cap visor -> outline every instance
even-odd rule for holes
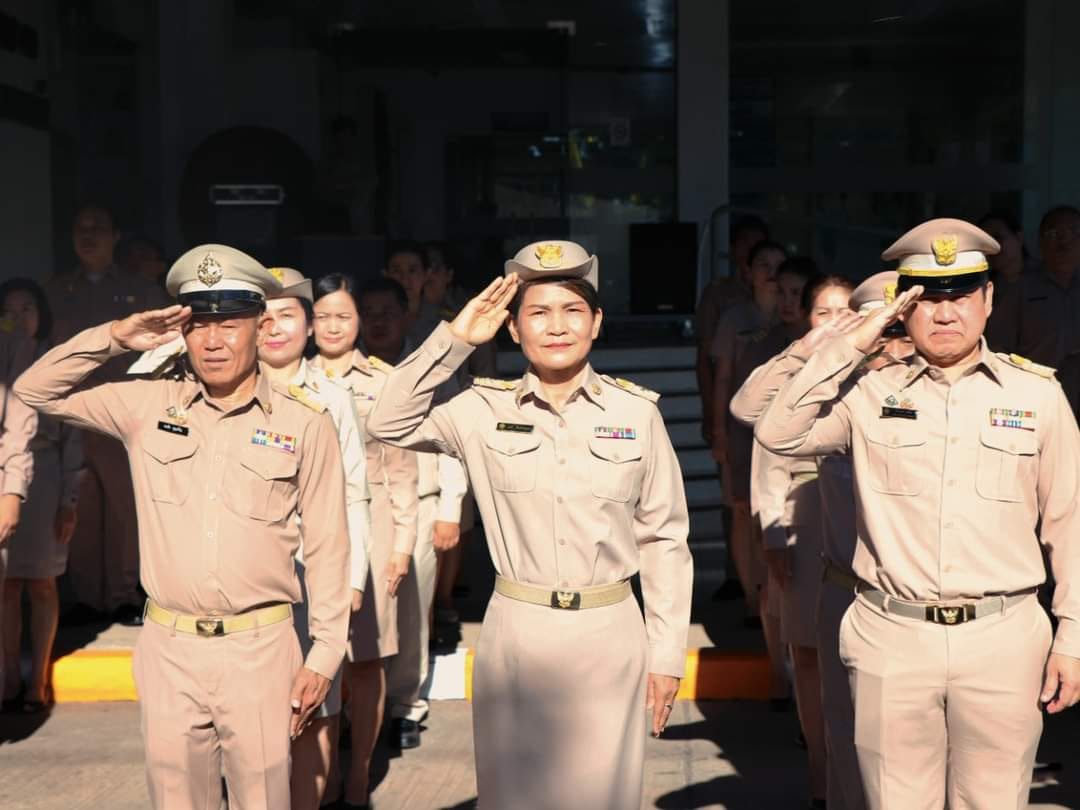
[[[917,277],[901,275],[898,280],[897,293],[903,292],[917,286],[922,286],[926,295],[956,295],[965,294],[984,286],[990,277],[987,271],[973,273],[967,273],[954,276],[933,276]]]
[[[263,304],[264,300],[262,296],[254,292],[239,290],[235,291],[201,292],[178,295],[178,301],[181,305],[191,307],[193,314],[199,315],[208,314],[241,314],[257,311]]]

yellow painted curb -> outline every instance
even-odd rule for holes
[[[765,653],[745,653],[725,652],[710,648],[688,650],[685,673],[677,700],[767,700],[769,695],[770,667]],[[130,650],[82,650],[54,661],[53,672],[54,695],[57,702],[137,701],[132,669],[132,654]],[[465,656],[464,689],[463,698],[472,700],[472,679],[474,668],[474,652],[470,649]]]

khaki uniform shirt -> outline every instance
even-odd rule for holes
[[[85,331],[47,353],[18,380],[15,391],[24,401],[46,414],[121,440],[127,449],[132,474],[140,535],[141,583],[152,599],[166,609],[194,616],[234,615],[268,603],[299,602],[301,593],[293,559],[301,543],[301,517],[309,604],[309,628],[314,641],[305,666],[330,679],[335,675],[344,654],[350,612],[349,569],[345,485],[336,431],[330,418],[271,386],[267,375],[260,373],[252,400],[226,414],[210,401],[198,379],[132,379],[71,391],[83,378],[125,351],[112,340],[109,323]]]
[[[1046,578],[1039,542],[1043,542],[1057,583],[1053,608],[1060,621],[1053,650],[1080,658],[1080,593],[1071,586],[1077,571],[1077,544],[1080,528],[1080,433],[1057,381],[1015,366],[983,346],[980,360],[953,383],[919,356],[874,372],[856,375],[864,356],[840,337],[827,341],[784,386],[757,425],[756,436],[770,450],[792,455],[852,453],[858,538],[853,565],[856,575],[892,597],[921,601],[945,601],[1011,593],[1040,585]]]
[[[1017,334],[1015,348],[1001,347],[1008,351],[1014,351],[1038,363],[1058,368],[1066,356],[1080,351],[1080,273],[1075,274],[1070,285],[1064,289],[1056,284],[1044,268],[1023,275],[1017,321]]]
[[[303,359],[301,365],[290,384],[303,390],[304,396],[326,408],[336,428],[344,467],[347,515],[350,544],[350,585],[355,590],[364,591],[369,567],[368,545],[371,534],[370,493],[368,484],[365,439],[350,392],[330,382],[323,373]]]
[[[20,373],[29,365],[33,355],[33,342],[15,337],[7,333],[0,333],[0,495],[16,494],[25,501],[33,475],[33,458],[30,445],[38,429],[39,421],[36,412],[20,400],[12,391],[11,386]]]
[[[680,677],[683,673],[694,567],[687,543],[688,514],[680,467],[652,393],[598,375],[589,367],[580,387],[559,413],[545,401],[538,379],[529,371],[517,382],[477,378],[471,387],[446,403],[431,408],[434,389],[455,373],[473,348],[454,338],[444,322],[423,345],[394,371],[368,420],[368,431],[378,439],[418,450],[438,450],[464,461],[484,524],[490,554],[497,573],[511,580],[557,590],[615,583],[640,572],[650,650],[650,672]]]
[[[696,327],[700,343],[706,347],[710,346],[722,316],[730,307],[737,303],[752,300],[751,290],[737,278],[723,278],[711,281],[703,290],[697,305],[696,316]]]
[[[391,367],[384,362],[366,357],[361,351],[354,350],[352,364],[343,377],[328,375],[332,381],[344,387],[352,393],[357,414],[365,430],[366,438],[367,469],[369,485],[386,486],[390,501],[394,528],[393,551],[412,555],[416,543],[418,528],[418,461],[415,453],[387,445],[373,438],[366,430],[366,421],[388,377]],[[317,368],[324,368],[320,358],[316,356],[311,363]],[[383,538],[372,538],[377,541]]]

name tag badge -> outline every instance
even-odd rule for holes
[[[594,428],[594,435],[596,438],[619,439],[623,439],[632,440],[636,439],[636,429],[629,427],[619,427],[602,426]]]
[[[184,426],[163,421],[159,421],[157,426],[159,430],[170,433],[182,436],[187,436],[189,433],[189,427]]]
[[[521,433],[531,433],[534,429],[534,425],[530,424],[511,423],[503,422],[498,422],[496,426],[496,430],[499,431]]]
[[[284,451],[291,454],[295,453],[295,437],[275,432],[262,429],[254,429],[251,441],[252,444],[263,446]]]
[[[881,412],[881,418],[901,418],[913,420],[917,419],[917,411],[913,409],[897,407],[883,406]]]

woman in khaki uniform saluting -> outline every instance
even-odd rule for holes
[[[497,578],[479,641],[474,678],[474,730],[480,807],[625,809],[640,804],[646,723],[658,735],[667,723],[684,665],[692,583],[692,562],[687,544],[688,516],[680,469],[652,392],[595,373],[587,358],[602,321],[596,293],[597,260],[571,241],[529,245],[507,264],[506,273],[470,302],[450,325],[444,323],[392,373],[367,422],[371,436],[398,446],[449,453],[463,460],[474,488]],[[475,347],[491,340],[508,317],[510,332],[531,364],[520,381],[480,379],[447,403],[431,408],[433,391],[463,363]],[[629,578],[640,570],[646,621],[630,596]]]

